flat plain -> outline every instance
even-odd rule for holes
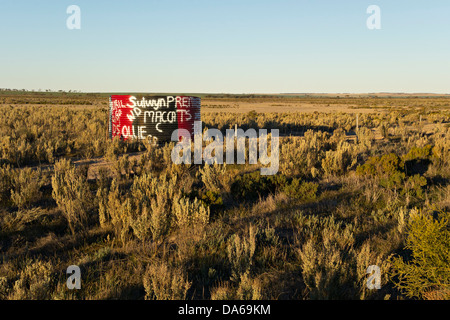
[[[108,140],[108,93],[36,92],[2,90],[0,94],[0,263],[0,299],[395,299],[450,299],[449,237],[450,207],[450,96],[425,94],[316,94],[242,95],[196,94],[202,98],[202,119],[204,127],[224,130],[233,127],[279,129],[281,133],[279,171],[275,176],[260,176],[259,165],[173,165],[170,156],[172,145],[156,147],[142,141],[121,142]],[[70,291],[66,285],[68,265],[79,265],[82,276],[82,289]],[[381,269],[381,290],[371,290],[367,283],[367,268],[374,265]]]

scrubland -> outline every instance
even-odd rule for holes
[[[241,128],[280,129],[279,172],[273,176],[260,176],[259,165],[174,165],[171,160],[172,143],[157,147],[144,142],[109,141],[107,135],[108,107],[106,94],[1,92],[0,98],[2,119],[0,126],[0,299],[369,299],[450,299],[450,98],[446,97],[302,96],[203,96],[202,127],[225,130],[237,124]],[[81,290],[68,290],[66,270],[69,265],[79,265],[82,277]],[[375,264],[381,269],[381,289],[368,290],[366,269]],[[273,112],[260,112],[258,104],[272,105]],[[323,108],[302,113],[302,106],[312,106]],[[99,159],[103,165],[92,168],[91,159]],[[326,108],[335,105],[343,106],[343,110]]]

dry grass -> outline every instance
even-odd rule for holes
[[[202,114],[203,125],[224,130],[230,127],[280,129],[280,169],[278,175],[269,179],[257,175],[259,165],[175,166],[170,161],[171,145],[156,148],[144,143],[106,140],[107,100],[105,95],[8,93],[0,98],[4,121],[0,126],[0,299],[357,299],[406,299],[411,298],[396,287],[396,279],[392,277],[391,256],[414,259],[405,248],[413,209],[449,212],[450,158],[449,97],[433,97],[349,95],[331,96],[204,96]],[[65,287],[65,269],[72,264],[80,265],[83,277],[82,290],[70,291]],[[367,266],[377,264],[382,269],[382,290],[368,290],[365,284]],[[431,283],[420,289],[422,299],[440,299],[447,297],[446,285]],[[357,129],[355,113],[359,113]]]

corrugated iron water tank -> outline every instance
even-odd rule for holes
[[[134,139],[149,139],[159,144],[171,141],[172,132],[177,129],[186,129],[190,133],[192,139],[194,128],[194,121],[201,121],[200,110],[201,100],[199,97],[187,96],[144,96],[122,95],[111,95],[110,101],[109,137],[113,140],[117,135],[121,140]]]

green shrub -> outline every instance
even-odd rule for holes
[[[427,170],[432,161],[432,145],[427,145],[422,148],[412,147],[408,153],[402,157],[405,165],[405,170],[408,175],[412,175],[420,173],[420,174],[424,174]]]
[[[422,148],[416,147],[412,147],[407,154],[402,157],[403,161],[408,161],[420,159],[428,159],[431,157],[432,153],[432,147],[431,145],[427,145]]]
[[[395,171],[388,175],[384,175],[380,178],[379,183],[381,186],[387,189],[398,189],[402,188],[403,184],[404,181],[406,176],[404,172],[399,171]]]
[[[219,209],[223,207],[223,201],[222,197],[220,193],[208,190],[209,191],[207,191],[201,195],[201,200],[208,208],[209,206],[212,211]]]
[[[357,168],[357,174],[363,176],[367,176],[375,178],[378,181],[379,185],[389,190],[399,190],[401,194],[415,197],[421,199],[423,198],[424,194],[422,189],[428,184],[426,178],[419,174],[411,175],[415,172],[418,171],[417,166],[420,157],[428,157],[431,153],[431,147],[425,147],[423,148],[412,148],[409,153],[402,158],[402,159],[393,153],[377,157],[377,156],[369,158],[367,162]]]
[[[424,188],[427,184],[427,179],[424,177],[418,174],[416,174],[416,175],[408,177],[404,184],[404,189],[402,190],[402,194],[407,194],[414,197],[421,199],[425,198],[424,197],[423,186]]]
[[[381,157],[377,156],[371,157],[362,165],[358,166],[357,171],[358,175],[369,176],[376,176],[380,177],[393,175],[403,170],[404,163],[399,156],[393,153],[392,153],[381,156]]]
[[[314,182],[300,182],[300,179],[294,178],[290,183],[286,185],[283,191],[289,196],[293,198],[304,200],[313,200],[317,197],[318,184]]]
[[[275,229],[271,227],[268,227],[259,231],[257,235],[257,243],[261,245],[265,245],[278,246],[280,243],[279,237],[275,234]]]
[[[257,200],[258,198],[266,196],[270,193],[275,193],[277,189],[281,189],[286,183],[286,177],[282,175],[262,176],[258,170],[254,172],[245,174],[236,178],[231,187],[231,191],[234,196],[238,199],[243,200]]]
[[[392,264],[393,268],[392,275],[393,280],[396,286],[409,297],[422,298],[426,298],[430,295],[439,296],[444,299],[450,299],[450,212],[440,212],[435,219],[431,213],[416,212],[411,214],[408,226],[409,227],[406,249],[410,250],[411,254],[410,259],[405,261],[402,257],[395,257]]]

